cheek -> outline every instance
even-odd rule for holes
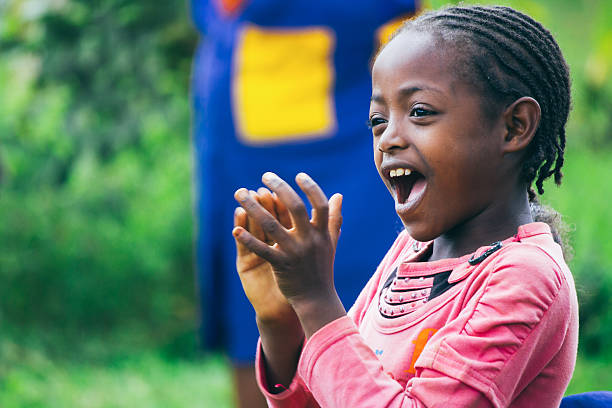
[[[496,183],[496,159],[492,153],[483,149],[476,148],[472,145],[462,145],[464,146],[447,149],[446,154],[437,157],[436,168],[436,184],[440,195],[439,200],[448,203],[447,213],[451,218],[456,214],[461,214],[475,207],[479,207],[482,202],[490,196],[492,188]]]
[[[382,162],[382,153],[378,148],[377,140],[375,137],[373,140],[373,156],[374,162],[376,167],[380,174],[380,166]]]
[[[445,148],[441,149],[437,149],[436,155],[431,157],[429,162],[433,170],[432,187],[435,186],[436,200],[441,200],[450,203],[456,203],[459,197],[465,199],[465,195],[475,194],[473,190],[478,184],[483,172],[481,158],[474,156],[470,148],[462,148],[461,146],[446,144]]]
[[[387,180],[383,175],[380,168],[382,161],[382,157],[383,153],[378,149],[377,144],[375,139],[374,144],[373,156],[375,165],[378,173],[381,180],[385,185],[391,194],[393,195],[393,192],[391,186],[389,185]]]

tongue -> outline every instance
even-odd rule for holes
[[[425,190],[426,184],[425,178],[421,177],[419,177],[414,183],[412,187],[408,198],[407,201],[411,201],[417,199],[423,192]]]

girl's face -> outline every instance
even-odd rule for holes
[[[502,117],[487,120],[482,108],[482,100],[475,88],[461,79],[457,73],[457,60],[451,47],[440,47],[428,33],[407,31],[394,38],[377,57],[373,66],[373,88],[369,116],[373,134],[374,160],[380,175],[395,200],[395,208],[405,227],[414,238],[421,241],[431,240],[465,223],[473,222],[483,212],[505,196],[502,192],[509,180],[504,180],[507,171],[499,171],[503,155],[501,147],[506,127]]]

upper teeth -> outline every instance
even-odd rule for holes
[[[400,168],[399,169],[395,169],[390,171],[390,177],[406,176],[410,175],[412,171],[410,169]]]

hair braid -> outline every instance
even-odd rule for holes
[[[557,77],[562,82],[561,86],[554,87],[560,95],[559,100],[561,106],[557,107],[561,110],[561,114],[557,118],[561,121],[558,124],[560,128],[559,137],[559,142],[555,144],[557,150],[563,152],[565,148],[565,122],[570,110],[570,86],[569,70],[565,61],[562,57],[559,62],[558,56],[562,56],[561,50],[549,31],[543,27],[540,23],[507,7],[501,6],[493,7],[498,10],[507,18],[512,21],[525,24],[536,30],[541,37],[536,36],[536,40],[539,38],[546,42],[547,47],[536,47],[536,51],[542,50],[546,52],[546,62],[555,61],[556,63],[549,64]],[[563,164],[564,160],[563,154],[557,156],[554,172],[556,184],[560,184],[562,175],[560,170]]]
[[[557,64],[553,64],[553,67],[557,67],[563,83],[561,89],[567,92],[567,108],[569,113],[570,99],[570,83],[569,70],[565,61],[562,57],[560,60],[554,56],[563,56],[560,48],[550,32],[537,21],[532,19],[524,14],[518,13],[514,10],[505,6],[495,6],[494,9],[498,10],[503,15],[515,22],[526,24],[533,28],[546,39],[547,45],[552,53],[552,59],[554,59]]]
[[[562,176],[561,170],[564,160],[563,154],[565,147],[565,125],[570,108],[570,85],[569,70],[558,45],[554,40],[550,32],[539,23],[531,18],[506,7],[494,7],[510,20],[527,26],[531,29],[525,32],[538,35],[530,35],[529,49],[541,58],[548,69],[548,73],[561,84],[551,88],[556,91],[557,98],[553,106],[560,111],[560,114],[553,116],[554,128],[558,133],[558,137],[550,138],[554,148],[555,157],[555,166],[553,170],[549,171],[550,167],[546,166],[538,181],[538,191],[543,194],[542,184],[544,179],[554,174],[554,179],[556,184],[560,184]],[[544,40],[545,43],[536,45],[538,41]],[[540,49],[544,52],[544,56],[540,53]]]
[[[559,91],[554,95],[547,91],[556,91],[561,87],[553,87],[548,79],[556,73],[539,50],[539,48],[534,46],[533,42],[539,40],[533,36],[517,34],[515,30],[507,30],[508,25],[503,25],[497,22],[502,21],[509,23],[501,19],[497,18],[482,19],[483,9],[459,9],[457,14],[462,15],[466,21],[474,21],[474,23],[466,23],[467,27],[476,33],[496,43],[496,48],[485,47],[496,57],[499,50],[507,49],[515,60],[519,61],[522,68],[536,77],[540,74],[534,69],[534,65],[527,60],[513,48],[513,41],[531,52],[533,60],[547,71],[544,76],[545,87],[537,87],[530,78],[523,75],[516,75],[527,84],[529,89],[533,91],[533,96],[541,103],[543,120],[541,131],[535,136],[538,138],[549,129],[544,128],[549,122],[544,120],[550,116],[549,107],[554,104],[555,99],[562,100]],[[540,167],[539,176],[535,183],[539,193],[543,193],[543,181],[554,173],[549,171],[556,160],[556,153],[559,149],[559,144],[555,137],[543,141],[543,147],[547,156]],[[533,166],[527,166],[523,171],[523,177],[528,180],[535,178]],[[480,28],[487,23],[497,30],[494,35]],[[557,171],[555,181],[560,180],[559,166],[554,166]],[[498,63],[502,62],[501,66],[508,66],[502,59],[498,58]],[[478,24],[478,28],[474,29],[473,24]],[[554,120],[552,126],[557,124]]]
[[[559,64],[552,63],[555,59],[551,53],[551,49],[555,49],[544,34],[545,32],[549,34],[540,24],[538,27],[527,20],[514,18],[503,14],[488,16],[485,9],[481,7],[474,7],[474,11],[485,18],[489,18],[496,23],[496,27],[505,35],[507,35],[523,47],[527,48],[530,53],[534,56],[537,63],[545,72],[545,78],[547,82],[547,89],[550,89],[557,93],[557,100],[562,103],[561,109],[569,111],[569,98],[563,98],[562,92],[569,88],[569,79],[562,74],[568,70],[563,70]],[[528,25],[531,29],[518,34],[513,30],[507,29],[516,23]],[[556,77],[563,82],[563,86],[555,86],[547,79]]]
[[[492,43],[492,45],[482,41],[479,45],[491,54],[490,55],[496,60],[498,65],[508,73],[518,78],[530,90],[535,91],[530,95],[540,102],[542,113],[542,117],[546,118],[550,116],[549,107],[551,98],[540,90],[533,78],[525,74],[521,69],[525,69],[524,65],[517,68],[512,67],[507,59],[497,53],[497,50],[504,47],[503,41],[487,32],[483,30],[479,26],[469,22],[447,22],[447,27],[469,29],[478,34]],[[541,135],[550,133],[548,127],[550,126],[549,122],[542,120],[540,127],[534,138],[534,142],[530,147],[527,156],[540,165],[535,166],[530,163],[524,165],[522,171],[522,178],[526,181],[532,181],[538,174],[539,176],[536,182],[536,187],[541,195],[543,192],[542,182],[550,176],[549,169],[553,166],[555,155],[555,139],[546,139],[539,141]],[[516,98],[523,95],[517,95],[512,92],[507,91],[502,93]]]

